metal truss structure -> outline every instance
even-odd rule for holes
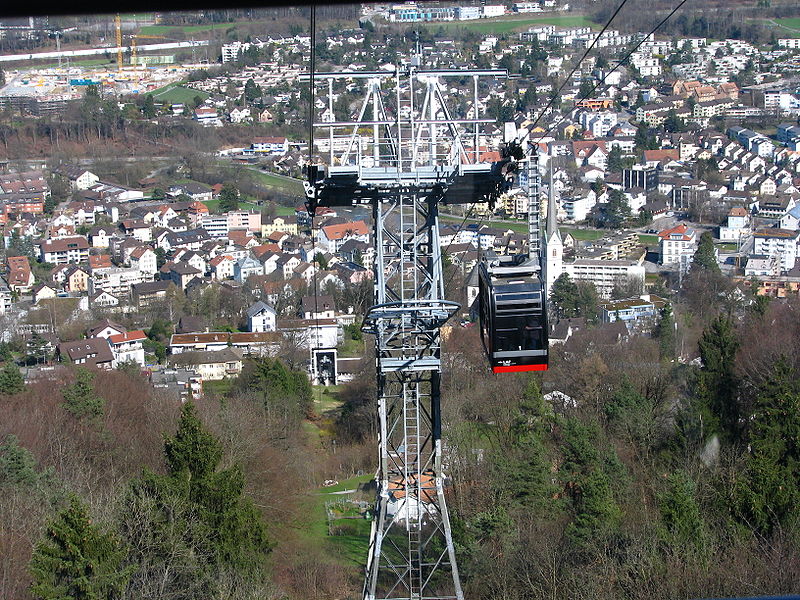
[[[460,306],[445,299],[437,207],[443,203],[493,202],[509,185],[511,157],[492,163],[481,163],[480,125],[495,120],[477,118],[479,76],[507,77],[502,70],[431,71],[420,68],[418,61],[389,72],[343,72],[314,74],[314,82],[327,83],[328,101],[327,119],[313,124],[329,131],[318,138],[318,147],[328,166],[310,166],[310,182],[305,183],[310,213],[318,206],[371,205],[374,219],[375,267],[375,304],[367,313],[362,329],[375,336],[379,429],[376,509],[372,523],[363,599],[463,600],[446,501],[440,405],[440,328]],[[356,121],[334,120],[334,81],[364,86],[365,95]],[[455,119],[445,103],[446,89],[442,82],[453,78],[472,80],[473,118]]]

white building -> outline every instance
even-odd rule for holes
[[[727,242],[740,242],[750,235],[751,231],[749,214],[746,209],[739,207],[735,207],[730,210],[727,219],[727,224],[720,227],[719,235],[720,241]]]
[[[143,346],[143,342],[147,337],[142,330],[137,330],[109,336],[108,340],[114,359],[111,366],[115,368],[121,364],[127,362],[134,362],[141,366],[145,366],[145,354]]]
[[[785,230],[778,228],[767,228],[756,231],[754,235],[754,246],[753,253],[757,255],[762,255],[769,256],[774,254],[780,257],[780,263],[783,270],[790,270],[794,267],[797,257],[800,256],[800,231]]]
[[[645,270],[644,266],[635,261],[594,259],[579,259],[569,263],[564,263],[563,270],[575,281],[589,281],[593,283],[600,297],[608,298],[616,284],[621,280],[633,280],[644,284]]]
[[[247,309],[248,323],[248,328],[250,332],[270,332],[276,330],[276,310],[262,301],[258,301]]]
[[[660,254],[661,264],[666,265],[671,265],[680,264],[683,256],[687,256],[692,257],[697,249],[697,236],[695,230],[688,228],[684,223],[670,229],[662,231],[658,235],[660,239]]]

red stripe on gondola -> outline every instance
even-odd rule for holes
[[[494,373],[516,372],[539,371],[543,371],[548,370],[548,365],[513,365],[511,366],[493,366],[492,369]]]

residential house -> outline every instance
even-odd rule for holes
[[[335,318],[336,309],[333,297],[328,295],[320,295],[316,296],[304,296],[301,301],[300,315],[304,319],[331,319]]]
[[[112,368],[114,358],[107,340],[103,338],[96,337],[72,342],[65,342],[58,344],[56,354],[61,361],[69,361],[76,365],[92,368],[107,370]]]
[[[242,370],[243,363],[242,352],[235,348],[226,348],[215,351],[193,351],[185,352],[169,357],[168,361],[170,365],[181,367],[189,367],[199,374],[200,378],[204,381],[215,381],[238,376]]]
[[[695,252],[697,247],[697,235],[695,230],[690,228],[684,224],[679,224],[678,226],[659,232],[658,236],[660,239],[660,262],[664,265],[671,265],[680,264],[684,261],[691,259]]]
[[[232,256],[227,254],[222,254],[213,258],[209,263],[212,279],[219,280],[230,279],[234,277],[234,268],[235,262]]]
[[[369,242],[369,227],[362,221],[356,221],[354,222],[323,226],[318,231],[317,238],[317,242],[324,250],[335,254],[343,244],[350,239],[354,239],[364,242]]]
[[[33,287],[32,292],[33,302],[36,304],[44,300],[54,298],[57,296],[57,289],[52,285],[42,282]]]
[[[46,240],[40,243],[40,255],[42,262],[53,264],[80,263],[88,260],[90,246],[87,240],[84,236],[76,236],[74,237],[64,238],[52,240]]]
[[[247,309],[248,329],[251,332],[271,332],[276,330],[276,322],[277,314],[275,309],[262,301],[258,301]]]
[[[787,271],[791,270],[795,265],[795,261],[800,254],[800,231],[794,230],[789,230],[774,227],[757,230],[754,234],[754,243],[753,254],[758,255],[776,255],[780,257],[781,268]]]
[[[139,283],[132,286],[131,293],[133,301],[138,308],[145,308],[160,300],[164,300],[169,292],[170,288],[176,289],[174,283],[170,280],[159,280],[155,281]]]
[[[741,207],[733,207],[728,213],[726,225],[720,227],[719,234],[720,241],[725,242],[740,242],[750,235],[751,231],[750,222],[750,216],[747,210]]]
[[[198,269],[185,262],[178,262],[171,267],[169,273],[169,278],[180,290],[186,290],[188,284],[195,278],[202,278],[203,273]]]
[[[239,283],[243,283],[252,275],[264,274],[263,267],[261,262],[251,256],[247,256],[235,262],[233,272],[233,279]]]
[[[143,344],[147,337],[142,330],[136,330],[117,334],[113,334],[108,337],[108,342],[114,359],[112,365],[115,368],[126,362],[133,362],[144,368],[145,364],[145,355]]]

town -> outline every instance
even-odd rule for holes
[[[313,476],[335,487],[341,477],[365,494],[366,444],[373,434],[374,350],[361,328],[375,297],[376,244],[373,213],[367,206],[319,207],[310,215],[304,185],[310,164],[334,164],[335,151],[355,152],[367,167],[366,135],[333,135],[336,124],[360,120],[372,108],[367,78],[328,79],[309,96],[310,55],[318,72],[357,71],[388,74],[419,63],[432,70],[499,70],[480,84],[470,75],[446,79],[448,114],[465,122],[463,154],[475,163],[498,163],[509,139],[529,150],[538,164],[538,207],[544,242],[551,370],[535,385],[521,378],[506,391],[557,406],[549,412],[522,399],[515,417],[458,400],[459,417],[487,428],[452,427],[453,473],[480,478],[496,422],[533,423],[539,437],[576,435],[557,416],[587,410],[611,431],[638,399],[659,388],[652,416],[669,404],[666,429],[684,427],[680,435],[697,435],[694,465],[719,461],[719,440],[744,445],[745,411],[732,424],[712,411],[715,447],[703,432],[704,412],[698,408],[699,432],[674,409],[698,380],[698,394],[722,394],[707,379],[713,335],[730,342],[730,328],[764,333],[749,318],[780,310],[773,322],[789,319],[800,281],[800,20],[762,22],[752,32],[678,13],[665,27],[591,18],[594,3],[537,0],[476,5],[428,2],[331,7],[314,33],[301,6],[223,18],[214,11],[97,17],[99,25],[63,18],[0,19],[0,222],[3,234],[0,306],[0,399],[67,382],[114,381],[119,372],[171,406],[223,406],[251,388],[267,402],[279,380],[293,407],[265,418],[271,441],[313,432],[303,443],[325,457]],[[438,223],[447,299],[461,306],[442,330],[444,354],[455,356],[446,389],[453,395],[492,391],[475,373],[484,369],[477,334],[480,261],[528,253],[534,219],[524,170],[495,203],[441,206]],[[667,451],[640,417],[619,435],[636,448],[624,461],[655,460]],[[496,572],[472,558],[474,597],[505,597]],[[333,590],[313,596],[284,573],[287,597],[339,598]],[[521,438],[503,448],[543,457],[547,450]],[[326,506],[328,538],[343,526],[332,497]],[[474,514],[457,495],[456,508],[495,535],[486,513]],[[602,473],[623,460],[614,453],[590,459]],[[401,104],[386,113],[423,120],[425,112]],[[541,481],[542,497],[563,498],[554,478]],[[763,384],[761,359],[741,376]],[[353,504],[369,529],[365,496]],[[5,591],[23,598],[22,574]],[[325,131],[309,136],[309,115]],[[647,378],[658,363],[664,376]],[[338,440],[342,462],[335,470]]]

